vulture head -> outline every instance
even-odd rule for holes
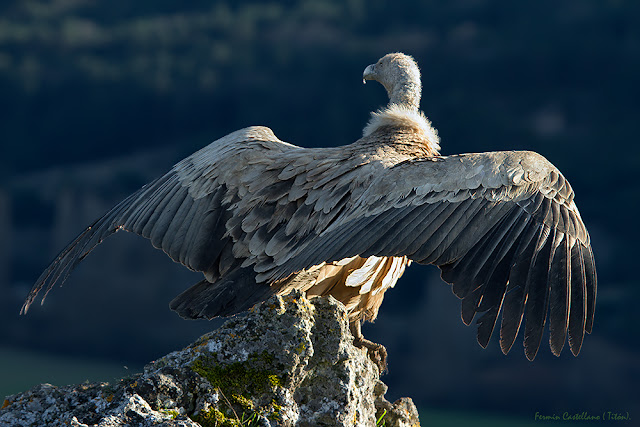
[[[416,62],[411,56],[401,53],[391,53],[380,58],[377,62],[366,67],[363,74],[363,81],[374,80],[383,85],[387,92],[390,99],[389,104],[394,104],[414,110],[417,110],[419,106],[421,93],[421,83],[420,72]]]
[[[389,103],[387,107],[371,113],[371,119],[363,130],[363,136],[366,137],[379,130],[388,131],[389,127],[409,129],[413,133],[412,141],[420,145],[430,155],[438,155],[440,149],[438,133],[431,125],[431,123],[419,109],[421,93],[421,80],[420,71],[414,59],[411,56],[397,52],[385,55],[374,64],[367,66],[363,73],[363,81],[375,80],[384,86],[389,97]]]

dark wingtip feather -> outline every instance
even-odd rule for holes
[[[42,306],[48,294],[59,280],[62,276],[61,285],[65,282],[70,272],[78,263],[78,252],[82,251],[89,243],[92,239],[97,224],[103,222],[103,218],[101,218],[86,229],[61,251],[55,259],[39,277],[30,291],[21,308],[20,313],[22,315],[26,314],[40,292],[44,287],[45,291],[41,301]],[[87,253],[90,252],[93,247],[90,247]]]
[[[489,341],[494,329],[498,314],[500,310],[501,305],[496,305],[490,309],[483,313],[483,314],[478,320],[477,340],[480,346],[484,348],[488,346]]]
[[[470,325],[477,312],[478,305],[482,297],[483,289],[484,288],[480,287],[475,289],[471,294],[462,299],[461,308],[461,317],[464,324],[468,326]]]
[[[509,352],[518,334],[524,313],[527,295],[525,289],[528,273],[539,236],[543,229],[542,225],[531,222],[523,232],[524,233],[519,245],[515,259],[516,261],[509,274],[509,282],[503,303],[503,310],[501,327],[500,332],[500,345],[504,355]]]
[[[551,283],[550,294],[549,329],[550,330],[549,343],[551,350],[554,355],[559,356],[564,346],[566,339],[568,322],[569,304],[570,270],[570,253],[568,237],[565,235],[555,252],[551,267],[549,278]]]
[[[524,347],[526,356],[530,361],[534,360],[540,346],[546,320],[549,303],[549,272],[550,264],[553,253],[553,246],[555,238],[555,230],[544,226],[536,245],[539,249],[531,263],[531,267],[527,276],[527,286],[528,294],[525,313]]]
[[[38,294],[44,289],[43,304],[47,295],[58,281],[62,286],[73,269],[100,243],[107,237],[122,229],[122,219],[136,208],[135,202],[141,194],[153,187],[152,183],[135,192],[119,203],[104,215],[89,226],[60,252],[54,260],[35,282],[20,311],[21,314],[26,314]],[[156,182],[162,183],[166,180],[164,177]]]
[[[528,361],[530,361],[530,362],[534,360],[537,354],[539,347],[539,343],[537,347],[525,345],[525,355]]]
[[[587,302],[587,314],[585,328],[586,333],[592,333],[595,311],[595,304],[597,292],[597,279],[595,263],[593,252],[591,246],[585,246],[582,250],[585,263]]]
[[[520,308],[524,299],[523,290],[519,285],[509,291],[505,294],[504,306],[500,331],[500,346],[504,355],[508,354],[516,339],[521,323],[523,312]]]
[[[569,325],[568,324],[569,345],[572,353],[576,356],[579,354],[582,344],[584,336],[587,313],[587,308],[585,302],[586,281],[584,260],[582,254],[579,241],[575,241],[571,251],[571,279]]]

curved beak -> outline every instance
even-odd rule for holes
[[[375,64],[370,64],[372,65],[367,66],[364,71],[363,74],[363,82],[365,85],[367,80],[375,80],[376,75],[375,68]]]

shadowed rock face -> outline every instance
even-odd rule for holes
[[[403,398],[392,404],[383,398],[387,388],[380,380],[378,367],[368,358],[366,350],[354,347],[344,306],[331,297],[308,300],[300,293],[295,292],[283,297],[276,296],[257,306],[245,316],[231,319],[219,329],[205,335],[185,349],[170,354],[147,365],[143,372],[114,384],[98,383],[61,387],[44,384],[26,392],[8,397],[0,414],[0,424],[12,426],[35,425],[66,426],[196,426],[231,425],[242,420],[256,426],[374,426],[382,413],[387,426],[419,426],[417,410],[409,398]]]

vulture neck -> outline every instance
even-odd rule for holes
[[[394,104],[400,106],[404,106],[409,109],[418,110],[420,102],[421,92],[421,85],[420,80],[416,81],[412,79],[407,79],[397,83],[391,88],[387,88],[388,95],[390,100],[388,106],[389,108]]]
[[[371,113],[371,117],[363,132],[364,137],[372,136],[377,136],[382,140],[409,145],[419,146],[420,150],[431,156],[438,156],[440,151],[439,138],[436,130],[432,127],[431,123],[421,111],[405,104],[398,104],[390,102],[386,108]]]

